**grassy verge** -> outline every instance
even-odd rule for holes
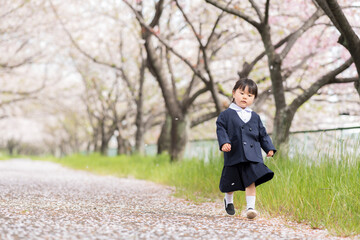
[[[258,196],[260,206],[272,215],[280,215],[289,216],[296,221],[309,223],[314,228],[326,228],[332,233],[341,236],[347,236],[360,234],[360,188],[358,187],[360,178],[360,161],[350,163],[346,161],[335,163],[335,160],[327,160],[321,159],[315,164],[310,164],[300,157],[296,159],[291,160],[279,158],[274,161],[267,164],[269,168],[273,169],[276,175],[274,180],[260,188],[259,187]]]
[[[265,164],[276,173],[273,180],[258,187],[257,192],[257,208],[263,213],[269,214],[269,216],[285,216],[289,219],[310,224],[314,228],[326,228],[332,233],[339,236],[351,236],[360,234],[360,190],[359,186],[360,178],[360,157],[356,151],[352,154],[343,154],[337,157],[328,155],[311,159],[298,153],[291,158],[278,156],[273,159],[266,159]],[[69,156],[61,159],[45,158],[72,168],[86,170],[99,174],[112,175],[122,177],[130,176],[140,179],[144,179],[176,187],[176,194],[196,201],[206,201],[210,199],[223,198],[218,188],[219,178],[222,168],[222,158],[211,158],[207,163],[196,159],[183,161],[171,164],[167,155],[153,156],[128,156],[106,157],[95,154],[90,156],[78,155]],[[245,205],[244,192],[235,193],[235,204],[238,209],[242,209]]]

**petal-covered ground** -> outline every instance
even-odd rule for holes
[[[17,159],[18,160],[0,161],[0,239],[339,239],[329,236],[326,230],[314,230],[305,225],[288,222],[278,219],[267,219],[261,216],[255,220],[247,220],[239,215],[229,216],[224,212],[222,200],[201,204],[197,204],[181,199],[172,197],[173,189],[168,187],[141,180],[119,178],[108,176],[100,176],[85,172],[65,168],[55,163]]]

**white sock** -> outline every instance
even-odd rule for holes
[[[248,209],[250,208],[255,209],[255,204],[256,196],[246,196],[247,208]]]
[[[226,193],[225,194],[226,205],[230,204],[228,203],[233,203],[233,192],[232,194]]]

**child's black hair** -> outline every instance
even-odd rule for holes
[[[234,93],[237,89],[241,89],[243,92],[247,86],[248,87],[248,91],[256,97],[254,98],[257,98],[258,92],[257,84],[252,80],[247,78],[240,78],[235,84],[234,89],[233,87],[233,91]]]

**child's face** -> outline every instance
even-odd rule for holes
[[[233,91],[233,97],[235,100],[236,105],[244,109],[252,104],[255,98],[255,95],[248,92],[248,88],[247,86],[244,90],[238,89],[235,91]]]

